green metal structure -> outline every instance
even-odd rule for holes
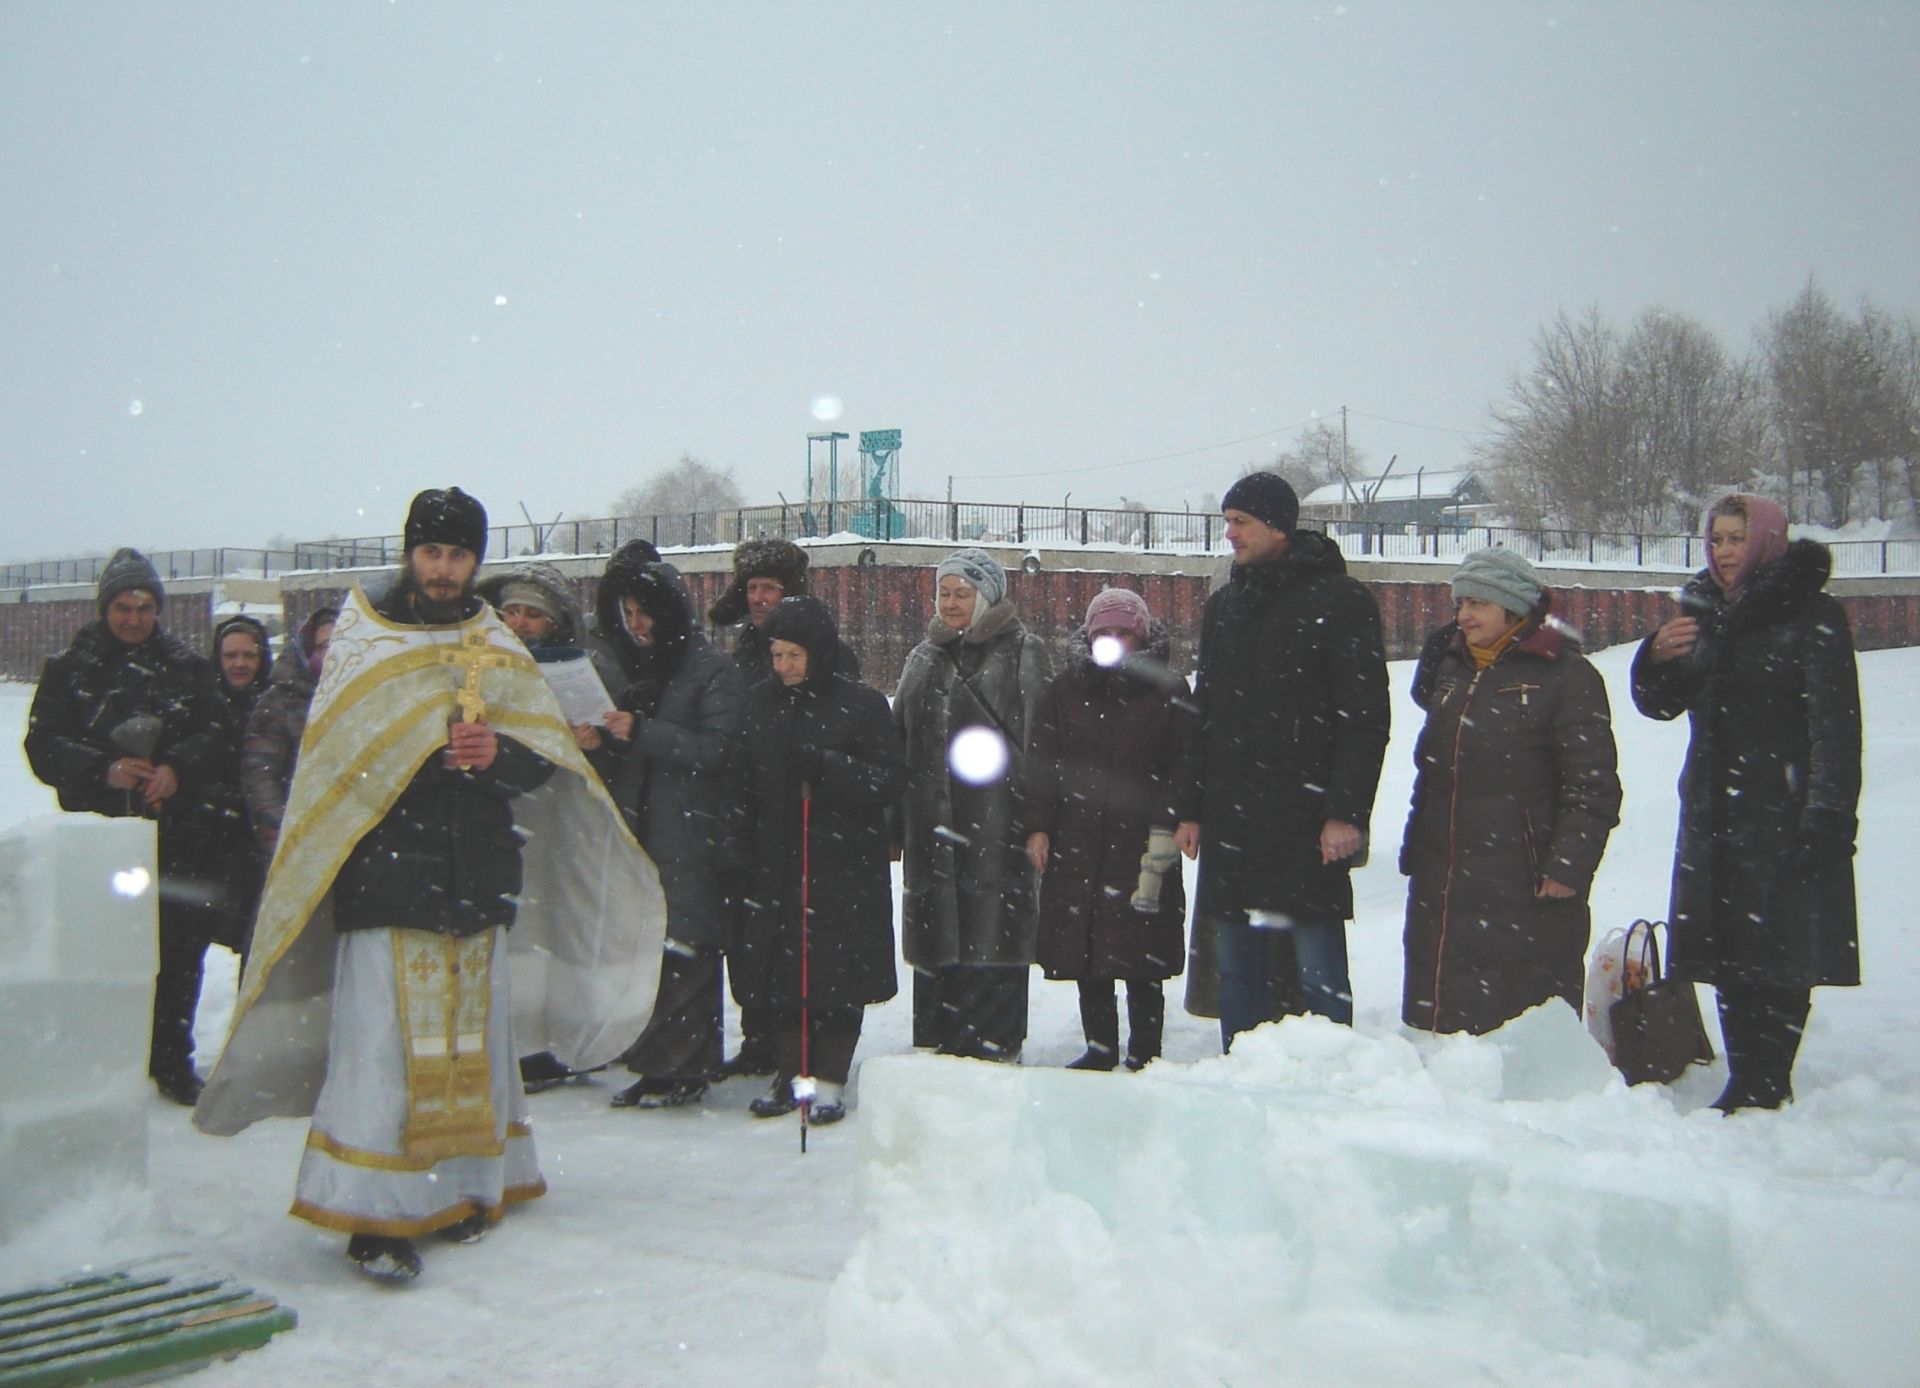
[[[74,1275],[54,1285],[0,1293],[0,1388],[51,1388],[172,1375],[258,1347],[298,1322],[294,1312],[268,1297],[171,1255]]]

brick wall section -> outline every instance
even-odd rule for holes
[[[61,600],[0,603],[0,679],[37,681],[46,659],[67,647],[76,633],[99,616],[94,597]],[[196,652],[210,653],[213,623],[211,595],[203,593],[177,593],[170,587],[160,620],[161,626]]]
[[[845,636],[859,653],[867,681],[890,693],[909,651],[923,639],[932,612],[933,568],[904,565],[854,566],[818,566],[810,573],[811,590],[837,612]],[[1110,583],[1139,591],[1171,632],[1175,668],[1192,669],[1208,584],[1204,576],[1177,574],[1125,574],[1049,569],[1035,575],[1014,570],[1009,576],[1011,595],[1030,629],[1054,642],[1058,654],[1095,594]],[[91,597],[68,600],[0,603],[0,678],[34,680],[47,657],[65,647],[76,630],[96,615]],[[1637,639],[1677,612],[1670,593],[1657,589],[1561,588],[1560,615],[1583,634],[1589,651]],[[1450,618],[1452,606],[1446,581],[1382,581],[1368,583],[1381,607],[1389,659],[1412,658],[1429,632]],[[1920,645],[1920,594],[1846,592],[1842,596],[1860,650]],[[196,650],[207,650],[212,627],[209,595],[170,591],[162,622]],[[287,631],[295,630],[317,606],[338,604],[346,589],[287,587],[282,592]],[[700,617],[726,586],[726,571],[687,572],[686,583]],[[590,613],[597,579],[586,574],[573,579],[584,610]]]

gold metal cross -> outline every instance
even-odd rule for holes
[[[506,652],[490,649],[487,630],[483,627],[477,627],[464,635],[459,646],[440,650],[441,663],[465,666],[464,682],[456,697],[463,721],[475,724],[484,720],[486,705],[481,693],[481,677],[485,668],[510,668],[514,658]],[[472,769],[462,765],[463,771]]]

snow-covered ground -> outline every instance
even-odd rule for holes
[[[1260,1032],[1222,1059],[1214,1025],[1170,1008],[1166,1061],[1141,1075],[1083,1075],[1056,1068],[1081,1051],[1073,987],[1036,980],[1026,1065],[1016,1070],[910,1055],[906,999],[870,1011],[850,1121],[814,1135],[802,1157],[794,1122],[746,1115],[759,1081],[730,1081],[691,1112],[609,1111],[613,1079],[535,1097],[533,1113],[550,1195],[514,1214],[480,1247],[429,1247],[423,1280],[394,1294],[364,1284],[340,1255],[341,1241],[285,1215],[305,1124],[273,1120],[230,1140],[195,1134],[184,1111],[150,1098],[150,1187],[83,1194],[0,1253],[0,1286],[157,1249],[184,1249],[297,1308],[300,1328],[202,1378],[211,1383],[406,1384],[1404,1384],[1911,1384],[1920,1380],[1920,1025],[1920,951],[1904,910],[1920,887],[1920,649],[1862,656],[1869,750],[1859,874],[1866,987],[1819,992],[1789,1111],[1724,1120],[1705,1106],[1722,1082],[1717,1065],[1666,1089],[1620,1087],[1568,1012],[1537,1011],[1494,1038],[1413,1038],[1397,1025],[1402,884],[1393,867],[1418,716],[1403,692],[1411,667],[1394,666],[1396,729],[1351,933],[1358,1023],[1350,1033],[1307,1018]],[[1598,656],[1614,698],[1628,805],[1594,892],[1598,927],[1663,912],[1685,726],[1649,724],[1630,710],[1624,647]],[[17,753],[0,754],[0,825],[54,808]],[[210,969],[200,1028],[203,1065],[215,1054],[233,988],[231,964]],[[18,748],[30,689],[0,684],[0,738]]]

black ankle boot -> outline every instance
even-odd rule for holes
[[[378,1281],[393,1283],[408,1282],[418,1277],[423,1267],[419,1254],[409,1239],[365,1234],[354,1234],[349,1241],[346,1254],[363,1274]]]
[[[1114,1048],[1101,1046],[1090,1042],[1087,1050],[1077,1059],[1068,1063],[1065,1068],[1072,1070],[1108,1072],[1116,1069],[1117,1059]]]

